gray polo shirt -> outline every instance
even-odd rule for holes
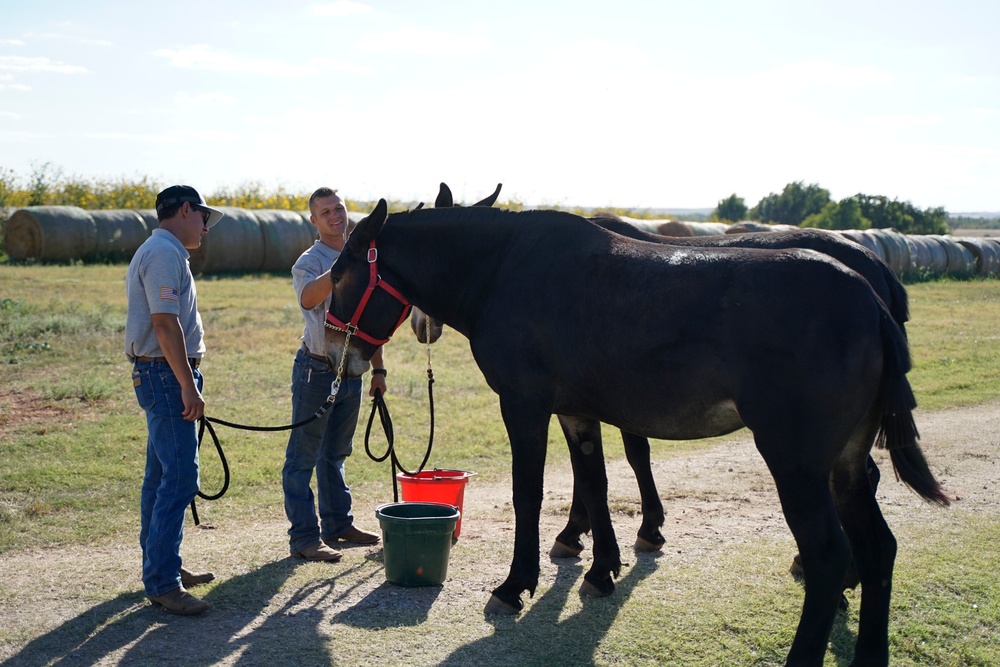
[[[128,306],[125,333],[125,353],[131,362],[138,356],[164,356],[152,326],[152,314],[165,313],[177,316],[185,338],[187,356],[201,358],[205,352],[203,325],[197,307],[197,294],[189,263],[189,254],[178,238],[165,229],[157,228],[139,248],[130,262],[126,277],[126,287]]]
[[[305,322],[303,334],[301,339],[309,350],[317,354],[322,354],[325,348],[325,320],[330,301],[328,296],[323,302],[310,309],[302,308],[301,303],[302,292],[305,286],[330,269],[341,253],[318,240],[296,260],[291,270],[296,298]]]

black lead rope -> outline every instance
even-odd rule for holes
[[[231,479],[231,474],[227,459],[212,423],[243,430],[267,432],[290,430],[303,426],[321,417],[331,406],[335,400],[335,395],[329,397],[324,403],[313,415],[308,418],[292,424],[281,426],[260,426],[246,425],[210,417],[203,417],[200,421],[198,444],[199,453],[206,429],[210,435],[217,451],[223,468],[224,480],[221,490],[214,494],[210,495],[198,490],[197,496],[209,501],[219,499],[227,492]],[[190,504],[195,525],[201,525],[194,498]]]
[[[423,470],[431,455],[434,435],[434,410],[433,387],[434,380],[432,368],[427,367],[430,419],[429,438],[424,457],[416,471],[409,471],[399,462],[394,445],[394,435],[392,423],[387,406],[380,390],[376,389],[372,402],[372,410],[369,417],[365,434],[365,451],[374,462],[381,462],[391,457],[391,472],[394,495],[394,502],[399,502],[398,483],[395,474],[400,471],[407,475],[414,476]],[[379,414],[380,421],[387,441],[387,447],[384,454],[377,456],[372,452],[370,445],[370,435],[376,412]]]

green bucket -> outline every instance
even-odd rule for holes
[[[391,583],[406,587],[441,585],[445,581],[453,533],[460,513],[456,506],[440,503],[412,502],[381,504],[375,511],[382,530],[384,563],[386,578]]]

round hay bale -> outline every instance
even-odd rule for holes
[[[944,275],[947,270],[947,253],[942,245],[933,238],[926,235],[911,235],[906,237],[910,252],[910,268],[907,274],[914,277],[927,276],[937,276]]]
[[[264,241],[264,255],[260,271],[289,271],[303,251],[311,247],[318,236],[315,226],[303,219],[299,213],[285,210],[255,210],[254,214],[259,222]]]
[[[93,210],[88,212],[95,223],[97,236],[96,258],[106,260],[117,261],[130,260],[138,248],[148,237],[150,232],[143,218],[135,210]]]
[[[976,275],[984,277],[1000,277],[1000,244],[987,238],[975,237],[959,237],[954,240],[970,251],[975,259],[976,267]]]
[[[947,260],[945,273],[950,276],[958,278],[968,278],[976,274],[976,264],[975,257],[969,249],[958,243],[956,239],[950,236],[941,235],[930,236],[944,248]]]
[[[217,207],[226,214],[203,238],[201,246],[191,252],[190,265],[193,273],[198,274],[237,272],[258,272],[263,264],[264,252],[264,240],[260,225],[253,212],[246,209],[231,207]]]
[[[745,220],[728,225],[725,231],[726,234],[753,233],[783,231],[799,229],[797,226],[785,224],[772,224],[749,220]]]
[[[143,219],[149,232],[159,227],[159,221],[155,209],[140,209],[136,211]]]
[[[45,262],[54,262],[93,259],[97,248],[97,230],[95,222],[88,212],[78,207],[62,206],[39,206],[19,209],[12,214],[8,222],[5,237],[7,252],[11,259],[18,260],[34,259]]]
[[[867,248],[878,256],[884,262],[886,262],[886,255],[884,247],[874,235],[866,233],[861,230],[841,230],[840,234],[849,239]]]
[[[642,231],[652,234],[660,234],[660,226],[671,221],[666,219],[640,219],[623,216],[617,216],[620,220],[625,222]]]
[[[661,223],[657,228],[657,233],[664,236],[679,237],[707,236],[712,235],[720,235],[725,234],[730,225],[717,222],[695,222],[677,221],[669,220]]]
[[[885,261],[898,277],[904,276],[910,269],[910,247],[907,243],[907,237],[891,228],[868,229],[866,233],[870,234],[876,238],[883,247]]]

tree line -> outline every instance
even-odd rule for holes
[[[835,202],[827,190],[816,184],[805,185],[802,181],[786,184],[781,193],[772,193],[762,198],[755,207],[748,208],[743,199],[734,194],[719,201],[712,218],[722,221],[752,220],[769,223],[828,229],[848,229],[893,228],[906,234],[947,234],[954,225],[943,207],[920,209],[909,203],[879,195],[857,194]],[[976,219],[981,227],[990,227],[995,221]]]

